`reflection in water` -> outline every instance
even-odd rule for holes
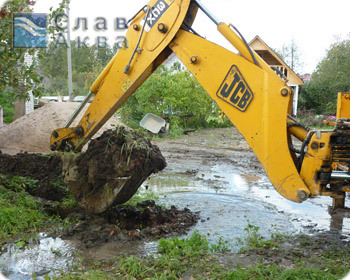
[[[256,213],[256,209],[267,209],[272,215],[270,218],[277,221],[281,220],[284,225],[281,230],[282,232],[286,229],[292,229],[296,232],[308,232],[327,231],[331,229],[341,230],[343,234],[350,234],[350,224],[343,222],[344,216],[338,215],[335,216],[328,213],[328,207],[331,203],[331,198],[327,197],[318,197],[310,199],[302,203],[298,203],[292,202],[282,197],[273,187],[266,176],[262,174],[257,175],[253,174],[239,174],[232,172],[232,165],[221,163],[213,166],[204,165],[200,166],[192,165],[190,166],[173,164],[169,166],[162,172],[152,176],[147,182],[148,188],[160,195],[167,195],[171,203],[181,206],[184,205],[194,211],[200,211],[204,201],[208,201],[211,205],[207,205],[205,211],[211,211],[213,217],[215,214],[215,209],[224,203],[226,209],[235,211],[236,215],[230,216],[230,222],[234,228],[235,223],[240,224],[239,218],[239,214],[243,214],[245,222],[249,221],[258,223],[264,212]],[[269,225],[262,225],[261,230],[265,231],[270,230]],[[204,197],[213,194],[217,195],[210,198],[214,201],[210,201]],[[188,170],[196,170],[196,172],[188,172]],[[242,207],[234,210],[237,205]],[[244,207],[251,204],[250,208]],[[184,199],[189,197],[191,194],[191,199]],[[225,201],[232,200],[226,204]],[[218,205],[214,205],[216,200]],[[220,216],[215,218],[220,220]],[[181,194],[176,197],[175,194]],[[291,226],[287,225],[291,222]]]
[[[329,213],[331,218],[330,221],[330,229],[333,230],[340,231],[338,232],[343,231],[344,227],[344,225],[349,225],[349,221],[345,223],[344,224],[344,220],[350,220],[350,208],[340,209],[333,210],[330,206],[328,211]]]

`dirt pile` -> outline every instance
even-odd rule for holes
[[[80,205],[89,212],[96,213],[101,213],[114,204],[121,204],[129,200],[134,194],[143,182],[153,173],[160,171],[166,167],[166,162],[158,147],[154,145],[147,139],[139,134],[121,127],[115,129],[106,131],[99,137],[90,142],[86,151],[78,156],[73,162],[73,168],[69,168],[66,174],[65,180],[68,184],[73,195]]]
[[[16,120],[12,123],[0,129],[0,150],[6,153],[14,154],[18,152],[43,153],[51,153],[50,147],[50,136],[53,130],[57,128],[62,128],[66,122],[73,113],[80,103],[74,102],[51,102],[40,108]],[[99,135],[104,131],[112,128],[118,125],[123,125],[114,115],[101,129],[95,137]],[[72,125],[74,127],[81,118],[84,111],[83,110]]]
[[[97,214],[75,213],[69,216],[80,219],[78,223],[66,229],[62,234],[62,238],[69,239],[73,239],[81,241],[85,247],[93,247],[106,242],[111,242],[121,240],[151,240],[166,236],[174,236],[184,234],[188,231],[188,229],[198,221],[199,217],[199,213],[194,213],[187,208],[180,210],[173,205],[169,210],[155,204],[154,200],[148,200],[137,204],[136,207],[132,206],[120,206],[112,207],[102,214]]]

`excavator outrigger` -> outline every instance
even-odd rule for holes
[[[80,152],[84,145],[153,72],[174,52],[245,138],[257,156],[275,189],[284,197],[295,202],[301,202],[313,196],[324,195],[333,197],[333,208],[343,208],[345,201],[345,193],[350,191],[350,107],[350,94],[339,94],[337,118],[333,130],[311,130],[291,117],[293,90],[249,46],[234,26],[219,21],[197,0],[150,0],[129,22],[126,38],[125,47],[119,50],[91,87],[91,91],[64,127],[53,131],[51,137],[51,150]],[[238,55],[199,36],[191,27],[199,8],[217,25],[217,30],[237,49]],[[69,126],[93,94],[95,97],[76,127]],[[293,146],[293,136],[301,141],[300,147]]]

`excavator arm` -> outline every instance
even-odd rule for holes
[[[158,67],[173,52],[178,57],[237,128],[244,137],[257,156],[275,189],[284,197],[295,202],[301,202],[315,195],[329,195],[335,198],[336,204],[342,203],[345,192],[349,191],[348,182],[350,178],[347,171],[337,171],[340,164],[348,165],[347,147],[350,146],[350,137],[348,131],[348,120],[340,117],[333,131],[312,131],[290,117],[293,92],[286,84],[248,45],[233,26],[218,21],[200,2],[193,0],[152,0],[131,19],[126,37],[125,47],[120,49],[91,87],[91,92],[64,127],[53,131],[51,137],[51,149],[62,151],[80,151],[84,145]],[[237,49],[238,55],[201,37],[194,32],[191,27],[199,7],[217,26],[218,31]],[[76,127],[70,127],[73,120],[92,95],[96,96]],[[301,148],[293,148],[292,136],[301,141]],[[334,153],[340,149],[340,155],[335,162]]]

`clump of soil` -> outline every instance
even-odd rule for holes
[[[138,133],[128,130],[123,127],[118,127],[114,130],[107,130],[99,137],[89,143],[88,149],[74,160],[73,168],[69,168],[66,178],[72,193],[79,204],[81,206],[89,212],[96,213],[100,213],[104,211],[114,204],[121,204],[129,200],[134,194],[145,180],[153,173],[160,171],[166,167],[166,162],[158,147],[154,145],[147,139]]]
[[[3,154],[0,150],[0,173],[5,174],[12,177],[17,176],[27,177],[39,181],[34,188],[27,187],[26,191],[32,195],[55,201],[61,201],[67,194],[67,189],[61,186],[63,182],[62,171],[62,161],[59,156],[54,154],[47,156],[39,154],[19,153],[12,156],[7,154]]]
[[[187,208],[180,210],[173,205],[169,210],[155,204],[154,200],[148,200],[137,204],[137,207],[129,206],[119,206],[113,207],[101,214],[75,213],[69,216],[73,218],[79,218],[79,222],[65,230],[62,235],[63,238],[79,240],[87,247],[91,247],[96,246],[102,243],[120,240],[142,240],[146,239],[150,240],[166,236],[180,235],[186,233],[189,227],[195,224],[199,218],[199,214],[193,212]]]

